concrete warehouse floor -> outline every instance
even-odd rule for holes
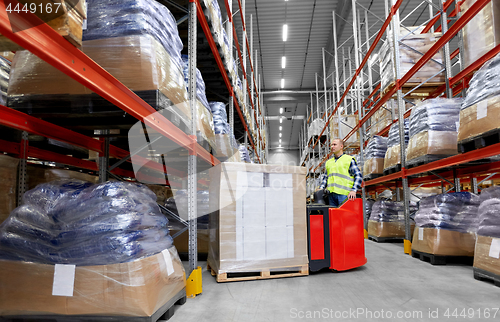
[[[218,322],[239,321],[340,321],[443,321],[447,320],[466,321],[500,321],[500,289],[491,283],[474,280],[471,266],[459,265],[433,266],[403,253],[403,245],[392,243],[377,243],[365,240],[368,263],[363,267],[347,272],[332,272],[328,270],[302,277],[223,283],[217,283],[206,269],[206,261],[198,264],[203,267],[203,294],[193,299],[188,299],[184,306],[176,306],[176,311],[170,322],[211,321]]]

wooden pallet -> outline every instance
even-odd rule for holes
[[[114,316],[92,315],[34,315],[12,316],[0,316],[0,322],[20,322],[25,320],[32,321],[39,321],[43,322],[50,321],[81,322],[81,321],[98,322],[106,321],[109,322],[156,322],[160,320],[169,320],[174,314],[175,309],[173,305],[184,305],[186,302],[186,291],[183,289],[169,300],[168,302],[156,311],[153,315],[145,317],[137,316]]]
[[[425,155],[409,160],[408,159],[405,166],[409,169],[423,165],[432,162],[449,157],[452,155]],[[439,170],[443,170],[445,169],[441,169]]]
[[[436,89],[445,84],[445,82],[428,82],[423,84],[417,89],[409,94],[408,98],[424,98],[430,96]],[[422,83],[407,83],[403,85],[402,90],[403,94],[409,93],[412,89],[421,84]],[[382,90],[382,96],[394,88],[396,82],[392,82]]]
[[[500,287],[500,276],[482,269],[477,268],[473,266],[473,271],[474,277],[476,280],[492,282],[495,286]]]
[[[263,269],[258,271],[246,272],[227,272],[218,274],[207,264],[207,268],[211,273],[212,276],[215,276],[218,283],[225,282],[248,281],[252,280],[269,279],[289,277],[305,276],[309,275],[309,269],[308,265],[298,266],[290,266],[275,268],[271,268]]]
[[[365,181],[372,180],[380,177],[384,175],[381,174],[370,174],[363,177],[364,182]]]
[[[412,257],[420,259],[420,260],[428,262],[432,265],[460,264],[473,265],[473,257],[469,256],[454,256],[438,255],[427,253],[412,250]]]
[[[368,239],[378,243],[388,243],[392,242],[396,243],[403,242],[404,238],[402,237],[380,237],[369,235],[368,234]]]
[[[387,175],[402,171],[401,170],[401,164],[397,164],[397,165],[392,166],[385,169],[384,170],[384,176]]]
[[[500,143],[500,129],[494,129],[481,134],[475,137],[469,138],[458,142],[458,150],[460,153],[464,153],[479,149],[495,144]]]

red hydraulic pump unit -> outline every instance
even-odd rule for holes
[[[363,208],[362,199],[357,198],[353,201],[347,201],[338,208],[331,207],[323,205],[307,205],[308,240],[309,266],[311,272],[318,271],[324,268],[328,268],[339,271],[349,270],[366,264],[367,260],[365,256],[363,221]]]

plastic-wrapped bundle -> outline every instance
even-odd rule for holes
[[[201,190],[197,192],[197,225],[198,229],[208,229],[209,200],[209,192],[205,190]],[[182,217],[183,219],[188,220],[187,215],[188,203],[188,199],[187,190],[181,189],[176,191],[175,197],[170,198],[167,202],[168,205],[167,208],[174,213]]]
[[[365,206],[365,213],[367,220],[370,218],[372,211],[373,206],[375,202],[375,200],[371,199],[367,199],[364,206]]]
[[[238,149],[240,153],[241,159],[242,161],[247,163],[251,163],[250,155],[249,154],[248,150],[245,145],[239,145],[239,147]]]
[[[438,98],[424,101],[418,105],[413,110],[410,118],[409,131],[410,138],[407,149],[406,155],[408,160],[427,155],[438,156],[447,156],[457,154],[457,133],[459,122],[460,105],[463,99],[442,99]]]
[[[104,0],[88,0],[87,5],[88,9],[87,14],[87,28],[83,34],[83,40],[107,39],[108,38],[135,35],[142,35],[146,34],[151,35],[160,42],[177,65],[181,68],[182,64],[180,53],[183,49],[183,45],[178,33],[177,23],[170,11],[163,5],[153,0],[126,0],[120,1]]]
[[[84,266],[112,264],[132,261],[139,258],[152,255],[170,247],[173,243],[167,228],[168,221],[160,211],[156,203],[156,195],[145,186],[139,184],[118,182],[109,182],[95,185],[87,182],[74,180],[75,181],[57,181],[40,185],[24,194],[22,205],[14,210],[9,217],[0,227],[0,258],[14,259],[41,263],[64,264],[72,264]]]
[[[388,146],[385,157],[384,164],[384,169],[397,165],[401,163],[401,157],[400,153],[401,149],[400,146],[399,125],[399,121],[392,125],[389,131],[387,145]],[[404,122],[405,142],[405,146],[407,146],[409,139],[409,122],[407,118]]]
[[[368,143],[365,151],[364,158],[365,161],[363,169],[363,175],[365,176],[373,174],[382,174],[383,172],[384,160],[387,149],[387,138],[379,136],[374,136]]]
[[[369,218],[370,220],[380,222],[391,222],[404,221],[404,207],[402,202],[395,202],[388,200],[379,200],[374,203],[372,207],[371,214]]]
[[[9,77],[11,66],[11,62],[5,58],[1,56],[0,57],[0,104],[2,105],[6,105],[7,95],[8,85],[9,81]]]
[[[419,209],[415,216],[415,222],[419,227],[430,228],[438,228],[461,232],[476,232],[478,228],[478,210],[480,199],[477,195],[466,192],[453,193],[442,194],[421,199]]]
[[[480,205],[478,209],[478,229],[477,231],[478,235],[487,236],[489,237],[500,238],[500,186],[493,186],[482,191],[480,197]]]
[[[317,118],[319,119],[314,119],[309,126],[308,130],[308,134],[309,138],[316,136],[319,136],[322,132],[326,124],[324,120]],[[326,132],[323,132],[323,135],[326,135]]]
[[[368,234],[375,237],[394,238],[405,238],[405,227],[404,206],[402,202],[396,202],[388,200],[379,200],[374,203],[372,207],[368,223]],[[414,212],[416,209],[416,204],[410,204],[410,212]],[[409,224],[414,225],[413,220]]]
[[[486,63],[475,73],[470,82],[470,86],[468,90],[467,95],[462,105],[460,113],[460,126],[458,136],[458,141],[476,137],[486,132],[500,128],[500,122],[497,116],[500,112],[500,84],[498,75],[500,75],[500,53]]]
[[[226,134],[230,133],[230,127],[227,121],[227,116],[225,104],[221,102],[209,102],[209,105],[212,112],[214,125],[214,130],[215,134]]]
[[[198,100],[210,111],[211,111],[211,109],[207,100],[205,91],[206,89],[205,83],[203,79],[202,75],[199,69],[197,67],[196,72],[196,76],[197,80],[196,85],[196,91]],[[187,55],[182,55],[184,80],[187,86],[186,88],[189,93],[189,56]]]

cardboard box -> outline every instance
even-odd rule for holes
[[[413,237],[412,246],[413,250],[429,254],[449,256],[474,256],[474,250],[476,239],[475,233],[463,233],[444,229],[430,228],[424,228],[416,226]]]
[[[384,158],[372,158],[367,160],[366,160],[363,167],[363,176],[366,176],[372,174],[383,174],[384,166]]]
[[[463,55],[464,59],[464,68],[468,67],[469,65],[477,60],[500,43],[500,3],[497,1],[491,1],[466,24],[462,30],[463,36],[464,51]],[[462,15],[477,1],[475,0],[466,0],[461,6]]]
[[[478,235],[475,246],[474,257],[474,261],[473,266],[480,269],[487,271],[500,276],[500,251],[499,247],[500,243],[500,239],[492,237]]]
[[[355,126],[359,123],[359,118],[357,114],[355,115],[342,115],[340,118],[340,132],[339,129],[339,121],[336,116],[332,117],[330,123],[330,134],[331,140],[336,139],[334,138],[339,138],[343,139],[352,129]],[[359,147],[359,132],[355,132],[348,140],[344,142],[346,147]]]
[[[410,138],[406,153],[407,160],[411,160],[418,157],[426,155],[437,155],[450,156],[458,153],[457,144],[457,132],[453,131],[424,131],[417,134]]]
[[[86,8],[85,1],[65,0],[38,0],[27,2],[28,6],[33,2],[39,10],[41,5],[44,11],[36,11],[35,14],[63,37],[75,46],[79,48],[82,44],[83,23],[86,18]],[[0,51],[15,51],[22,50],[25,49],[1,34],[0,36]],[[51,7],[53,8],[50,13],[44,8]],[[13,3],[12,7],[15,8]]]
[[[28,186],[28,190],[34,189],[37,185],[57,180],[69,179],[73,179],[87,181],[94,183],[98,183],[99,178],[97,176],[79,172],[70,170],[49,168],[45,167],[32,165],[27,165]]]
[[[498,116],[500,112],[500,96],[497,96],[481,101],[460,111],[460,122],[458,134],[458,142],[471,138],[476,137],[486,132],[500,128],[500,120]]]
[[[217,274],[239,272],[248,272],[296,267],[308,264],[307,242],[305,168],[292,166],[247,164],[241,163],[223,163],[210,169],[210,219],[209,228],[210,237],[208,263]]]
[[[0,154],[0,178],[3,178],[0,181],[0,223],[2,223],[16,207],[17,203],[17,185],[18,169],[19,159],[11,157],[6,155]]]
[[[380,222],[369,220],[368,223],[368,235],[376,237],[391,238],[405,238],[405,222],[400,221],[396,222]],[[413,231],[415,224],[411,222],[411,230]]]
[[[0,260],[0,283],[1,287],[0,296],[0,316],[19,315],[46,315],[53,314],[76,315],[123,316],[150,316],[185,288],[185,272],[174,246],[169,249],[158,254],[126,263],[95,266],[77,266],[74,272],[74,280],[70,278],[65,279],[55,273],[55,265],[49,265],[17,261],[6,261]],[[52,294],[61,294],[63,289],[68,296],[57,296]],[[75,290],[70,290],[72,284]]]
[[[384,161],[384,169],[397,165],[401,163],[401,157],[400,153],[401,151],[399,143],[398,145],[392,146],[393,147],[388,147]]]

